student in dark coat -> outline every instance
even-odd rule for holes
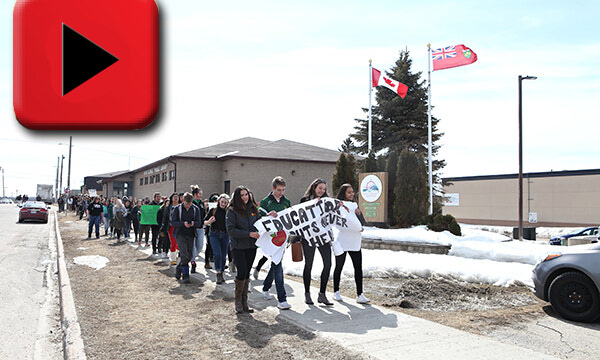
[[[237,274],[235,278],[235,307],[236,313],[249,312],[254,312],[249,308],[247,300],[248,294],[249,276],[256,254],[257,246],[254,244],[259,237],[257,230],[253,224],[261,217],[256,205],[251,199],[250,191],[244,186],[238,186],[235,190],[233,196],[226,214],[226,228],[230,238],[234,262],[237,268]]]

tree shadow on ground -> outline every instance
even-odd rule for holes
[[[242,314],[237,314],[238,322],[234,336],[237,340],[246,342],[251,348],[263,348],[267,346],[271,338],[279,334],[294,335],[303,340],[311,340],[316,338],[316,334],[302,329],[292,324],[280,315],[275,316],[276,324],[271,324],[255,319],[251,314],[246,313]]]

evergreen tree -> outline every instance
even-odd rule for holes
[[[336,170],[333,176],[332,191],[332,196],[336,195],[338,190],[343,184],[348,183],[352,185],[354,189],[357,189],[358,178],[356,168],[356,162],[353,155],[342,152],[336,164]]]
[[[397,150],[392,150],[386,158],[387,162],[385,171],[389,172],[388,173],[388,211],[388,221],[391,225],[395,225],[395,221],[393,209],[394,209],[395,197],[396,173],[397,174],[398,163],[399,159]]]
[[[400,153],[396,175],[395,196],[395,200],[393,208],[395,219],[401,227],[408,227],[418,224],[427,214],[429,205],[428,198],[427,170],[422,157],[413,151],[405,150]]]
[[[378,170],[377,167],[377,161],[375,155],[375,154],[372,150],[368,155],[368,157],[364,160],[363,165],[363,172],[367,172],[367,173],[371,172],[375,172]]]
[[[394,150],[401,152],[405,150],[416,152],[426,161],[428,152],[428,118],[427,109],[428,95],[425,80],[421,80],[422,72],[411,73],[412,61],[407,50],[403,50],[395,64],[385,76],[398,81],[408,86],[408,92],[405,98],[401,98],[391,90],[381,87],[375,88],[375,95],[376,105],[372,105],[372,131],[373,135],[372,142],[374,153],[386,149],[388,154]],[[356,132],[350,136],[357,142],[356,151],[361,154],[367,153],[368,139],[368,119],[355,119],[359,123],[355,127]],[[438,153],[439,145],[435,145],[443,134],[438,131],[438,119],[432,116],[432,158]],[[434,160],[432,164],[434,176],[434,184],[438,184],[440,180],[436,173],[446,165],[445,160]],[[363,109],[366,113],[369,109]]]
[[[339,150],[337,151],[344,152],[350,154],[356,154],[356,147],[351,137],[352,136],[348,136],[343,142]]]

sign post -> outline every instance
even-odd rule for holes
[[[359,207],[363,214],[367,222],[376,223],[383,223],[387,221],[387,216],[388,172],[376,172],[374,173],[363,173],[359,174],[359,187],[358,191],[359,195]]]

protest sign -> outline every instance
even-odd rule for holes
[[[331,198],[321,198],[302,203],[283,210],[277,213],[277,217],[267,216],[261,218],[254,224],[260,236],[256,243],[263,254],[271,258],[271,261],[277,264],[281,261],[290,235],[298,236],[305,239],[310,246],[328,246],[335,238],[334,229],[353,229],[360,232],[361,227],[358,219],[350,221],[349,214],[354,211],[350,209],[339,200]],[[351,207],[356,208],[356,203]]]
[[[158,225],[157,218],[157,213],[160,207],[160,205],[143,205],[142,204],[140,214],[141,212],[140,224],[143,225]]]

